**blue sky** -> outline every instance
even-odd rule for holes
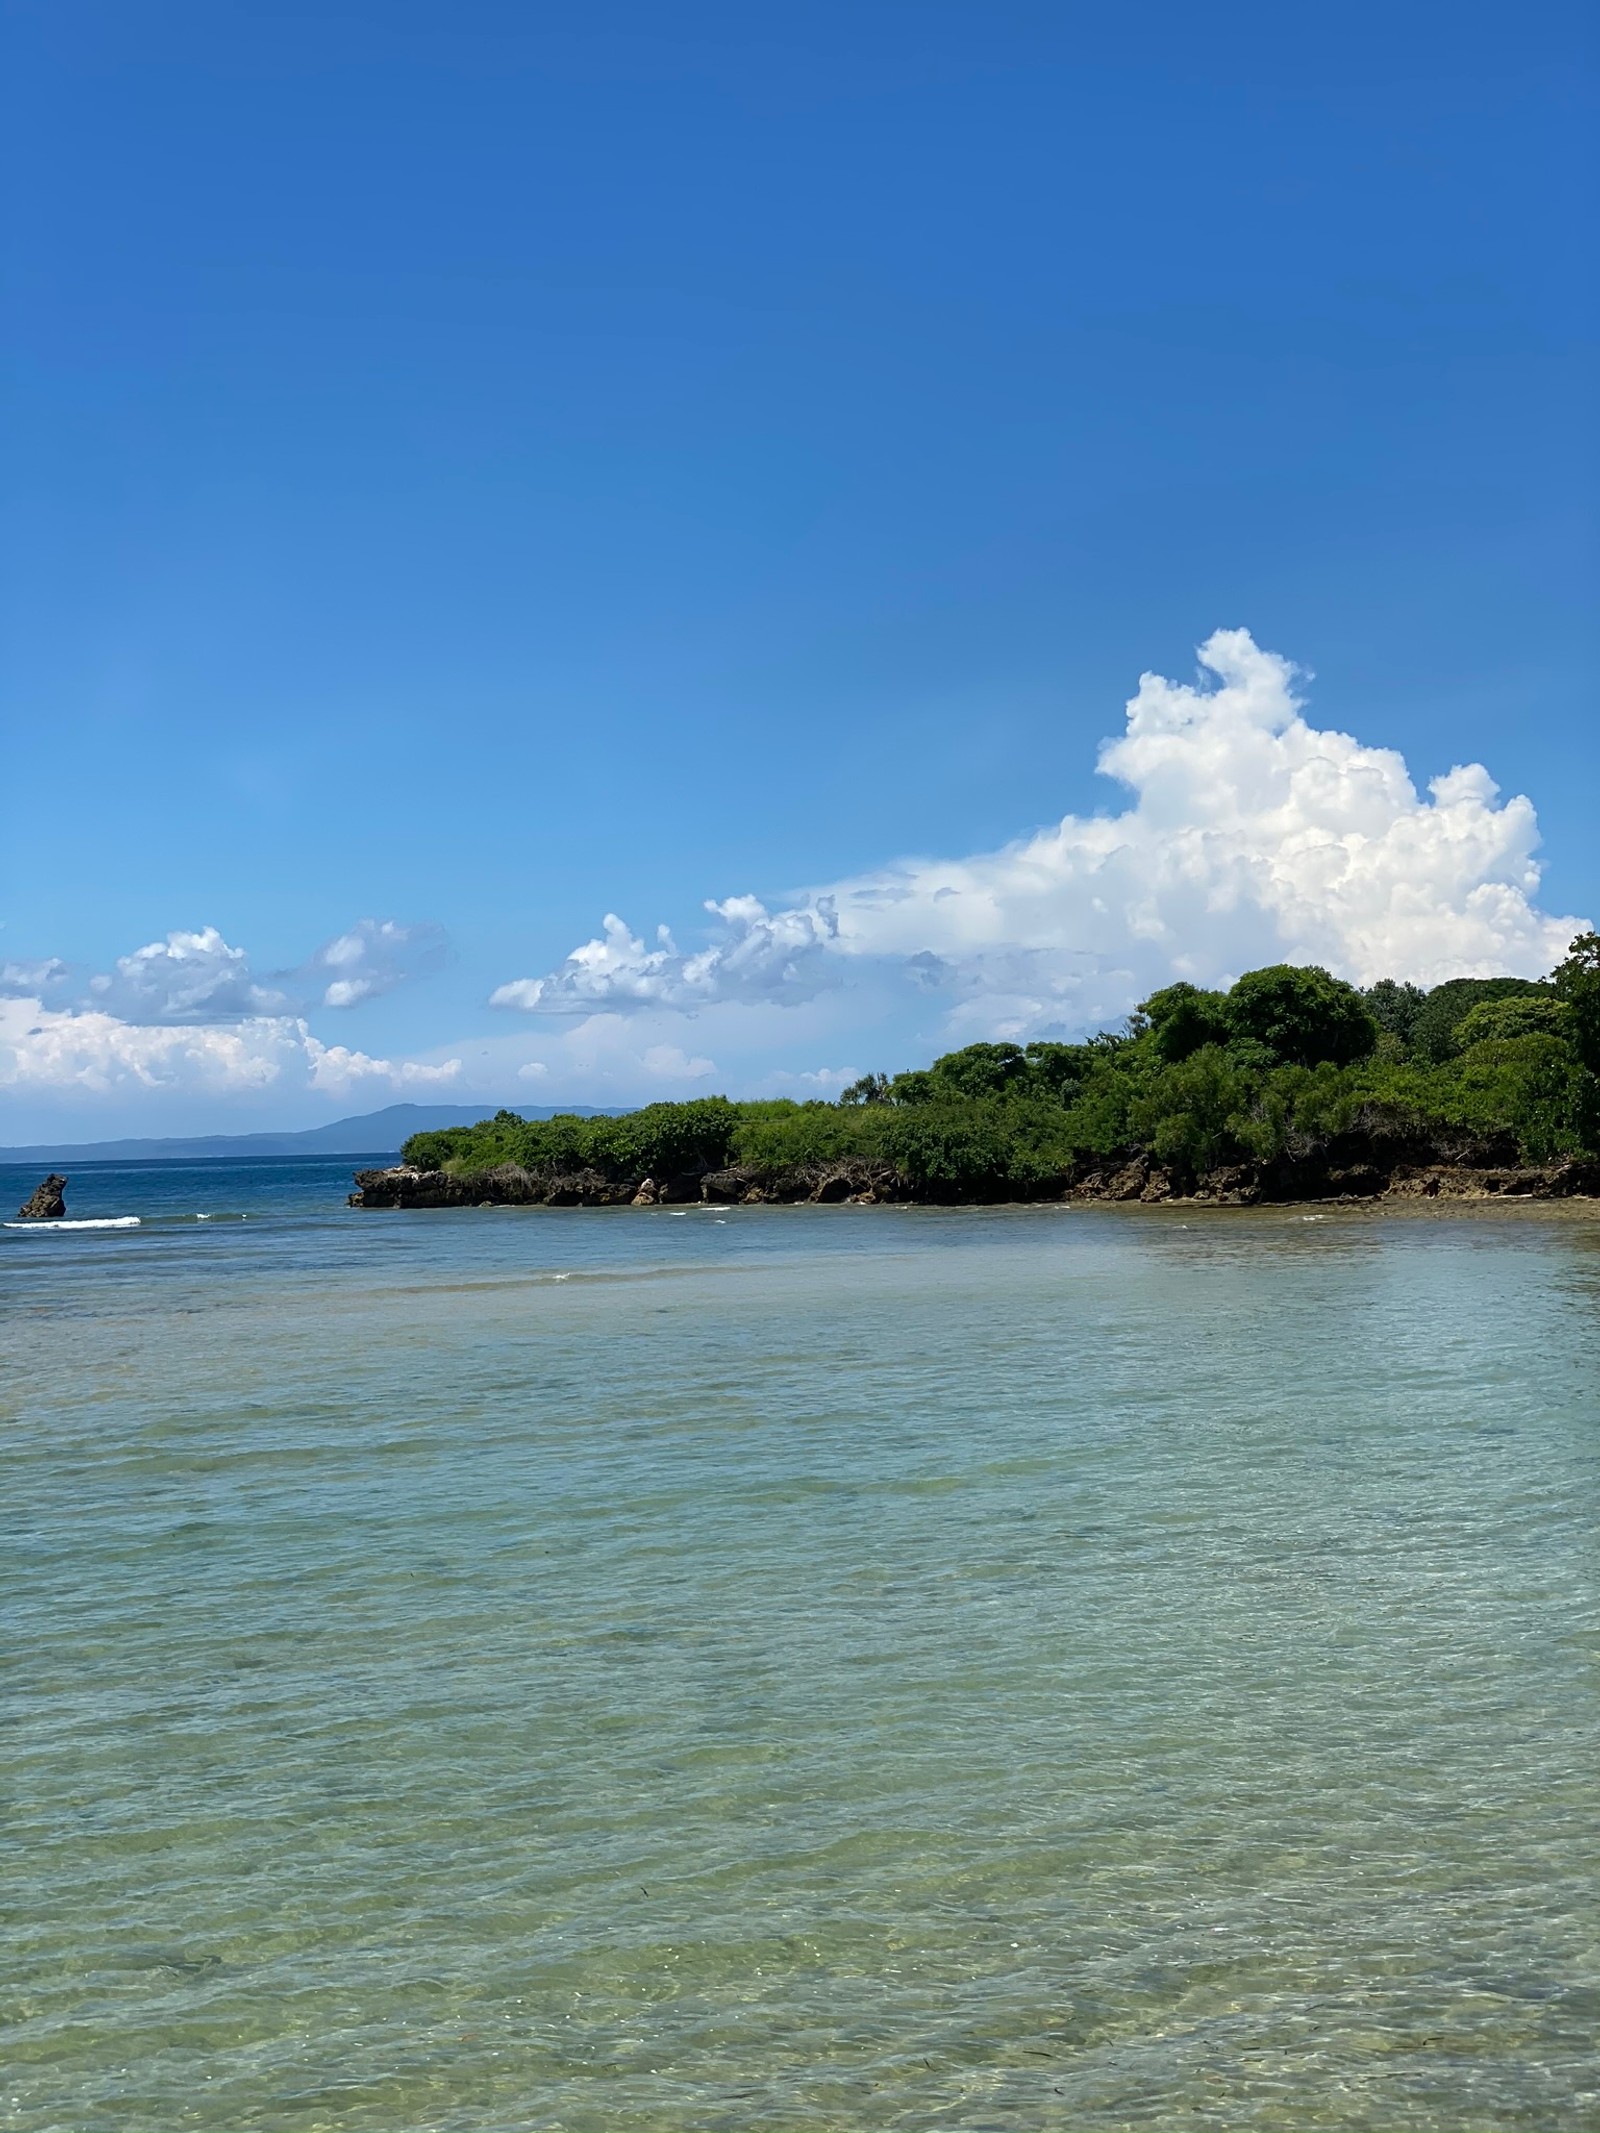
[[[1096,10],[1007,4],[762,8],[9,0],[6,31],[4,429],[0,1137],[306,1123],[395,1098],[624,1101],[705,1089],[806,1094],[984,1033],[1068,1030],[1120,1014],[1150,983],[1299,954],[1359,976],[1538,966],[1568,918],[1597,918],[1594,18],[1578,5]],[[1100,744],[1121,739],[1124,784],[1096,772]],[[1488,785],[1428,783],[1480,763]]]

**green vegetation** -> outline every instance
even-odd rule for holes
[[[525,1121],[508,1110],[477,1126],[416,1135],[405,1147],[407,1163],[468,1178],[509,1162],[543,1177],[586,1171],[612,1181],[690,1177],[737,1164],[764,1174],[843,1161],[879,1163],[928,1197],[1028,1195],[1100,1165],[1146,1155],[1187,1183],[1220,1166],[1290,1162],[1338,1140],[1452,1139],[1503,1160],[1542,1163],[1600,1151],[1600,936],[1584,935],[1549,980],[1454,979],[1429,991],[1387,979],[1362,992],[1315,967],[1277,965],[1247,973],[1226,993],[1176,983],[1149,997],[1122,1030],[1078,1043],[976,1043],[910,1072],[864,1075],[834,1102],[731,1102],[721,1097],[650,1106],[626,1116]]]
[[[405,1143],[404,1160],[421,1168],[451,1168],[469,1174],[509,1162],[540,1171],[596,1170],[608,1177],[668,1176],[716,1167],[728,1160],[728,1151],[745,1112],[764,1107],[738,1106],[719,1096],[682,1103],[659,1103],[623,1116],[561,1116],[545,1121],[527,1121],[507,1109],[479,1125],[420,1133]]]

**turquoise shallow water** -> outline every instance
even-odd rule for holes
[[[0,2124],[15,2127],[1591,2127],[1600,2122],[1600,1606],[1600,1214],[1523,1208],[1459,1215],[1131,1210],[346,1211],[347,1164],[81,1171],[73,1213],[143,1213],[139,1231],[0,1235],[4,1728],[0,1736]],[[8,1208],[37,1178],[0,1172]]]

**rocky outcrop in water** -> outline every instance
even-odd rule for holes
[[[65,1176],[53,1173],[45,1178],[19,1210],[18,1219],[33,1220],[51,1220],[64,1218],[66,1212],[64,1194],[68,1181]]]

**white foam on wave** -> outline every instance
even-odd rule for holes
[[[4,1227],[10,1230],[23,1232],[42,1231],[58,1232],[69,1231],[121,1230],[141,1226],[141,1219],[138,1215],[108,1218],[56,1219],[16,1221],[6,1222]]]

